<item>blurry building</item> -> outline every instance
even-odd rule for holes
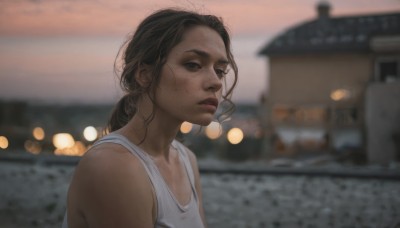
[[[84,131],[86,127],[94,126],[99,133],[103,130],[107,122],[108,117],[114,105],[102,104],[97,105],[71,104],[57,104],[35,103],[30,103],[26,101],[6,101],[0,100],[0,137],[4,137],[8,140],[6,150],[12,152],[28,152],[36,154],[43,153],[53,153],[55,149],[53,142],[53,138],[56,134],[63,133],[67,133],[73,137],[74,142],[82,142],[87,145],[91,145],[92,141],[87,141],[84,135]],[[36,137],[33,130],[39,127],[43,132],[41,137]],[[0,146],[0,153],[2,151]]]
[[[23,148],[24,141],[29,133],[27,130],[27,126],[29,122],[29,120],[27,116],[28,104],[22,101],[4,101],[0,100],[0,136],[5,137],[12,139],[7,147],[11,149],[19,149]]]
[[[266,57],[269,68],[269,89],[264,103],[267,111],[265,116],[266,138],[270,145],[269,156],[294,155],[304,153],[328,151],[338,155],[351,153],[366,157],[373,162],[384,162],[397,157],[400,123],[399,93],[400,89],[400,12],[380,14],[356,15],[334,17],[330,15],[331,5],[324,0],[317,4],[317,18],[295,25],[276,37],[260,50],[259,54]],[[382,129],[380,122],[392,127]],[[380,145],[390,143],[383,151]],[[381,114],[383,107],[386,114]]]

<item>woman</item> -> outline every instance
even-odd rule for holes
[[[230,49],[230,38],[221,20],[215,16],[198,14],[193,12],[167,9],[153,13],[140,24],[132,38],[127,43],[123,58],[121,77],[121,84],[126,94],[118,103],[108,125],[109,134],[100,139],[83,157],[76,169],[68,192],[67,215],[62,227],[108,227],[205,227],[206,223],[202,205],[202,198],[198,168],[195,155],[175,139],[181,124],[185,121],[205,126],[211,122],[221,100],[231,103],[229,99],[237,79],[237,68]],[[228,68],[233,69],[234,77],[232,87],[223,89],[223,84]]]

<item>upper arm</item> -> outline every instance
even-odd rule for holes
[[[93,151],[93,154],[82,159],[77,169],[70,187],[68,203],[74,208],[80,211],[84,217],[89,227],[153,227],[153,209],[154,201],[151,184],[144,168],[138,159],[130,154],[119,151]],[[100,150],[105,150],[105,147]]]

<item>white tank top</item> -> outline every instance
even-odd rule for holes
[[[191,198],[188,204],[182,205],[178,202],[161,175],[157,167],[150,156],[123,136],[115,133],[111,133],[97,141],[93,146],[94,146],[104,143],[115,143],[123,146],[126,148],[141,161],[147,173],[155,191],[157,203],[157,216],[155,226],[157,228],[204,228],[204,227],[199,210],[198,198],[194,183],[195,178],[187,152],[183,145],[179,142],[175,140],[172,142],[172,146],[176,148],[179,153],[180,158],[183,163],[189,179],[190,185],[191,183],[192,193]],[[62,228],[68,228],[67,219],[67,212],[64,217]]]

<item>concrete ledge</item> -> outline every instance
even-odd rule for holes
[[[200,172],[206,174],[212,173],[219,174],[230,174],[253,175],[274,175],[309,176],[317,176],[350,178],[385,179],[389,179],[393,180],[400,181],[400,171],[384,170],[368,170],[367,168],[363,169],[362,167],[355,168],[337,169],[327,168],[322,166],[320,167],[305,167],[297,168],[271,167],[267,166],[262,168],[250,169],[246,169],[239,167],[234,167],[214,168],[204,167],[200,166]]]
[[[308,165],[300,167],[275,167],[266,163],[256,162],[231,163],[222,161],[209,162],[199,159],[199,169],[202,174],[226,174],[249,175],[281,175],[304,176],[317,176],[349,178],[385,179],[397,181],[400,181],[400,169],[394,169],[365,166],[343,166],[339,164],[335,164],[335,166],[315,165]],[[12,162],[32,164],[45,165],[49,166],[54,165],[59,165],[74,166],[78,164],[81,158],[82,157],[70,156],[38,155],[34,155],[26,153],[0,153],[0,162]]]
[[[0,161],[11,162],[27,163],[32,164],[53,165],[63,165],[74,166],[78,164],[81,158],[82,157],[72,156],[57,156],[49,154],[33,155],[34,154],[24,153],[19,153],[21,152],[14,153],[10,152],[8,153],[0,153]]]

